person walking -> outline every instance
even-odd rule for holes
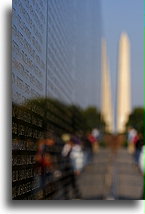
[[[139,160],[143,145],[143,137],[141,133],[138,133],[136,140],[134,143],[135,143],[135,154],[134,152],[135,161],[138,165],[139,164]]]
[[[63,183],[64,196],[66,200],[70,199],[69,196],[69,187],[71,187],[73,191],[74,195],[75,198],[79,198],[81,197],[80,194],[77,184],[76,178],[79,173],[80,166],[81,165],[75,162],[77,158],[75,152],[76,152],[75,149],[74,142],[75,138],[73,138],[69,135],[65,135],[65,137],[62,137],[63,140],[65,144],[62,150],[62,156],[64,160],[64,166],[62,179]],[[68,181],[70,182],[67,182]]]
[[[48,183],[53,177],[53,173],[56,172],[55,162],[55,158],[56,154],[55,155],[55,150],[53,149],[56,143],[55,137],[50,135],[42,139],[38,142],[38,150],[35,156],[36,163],[41,167],[40,184],[40,188],[44,189],[45,187]]]

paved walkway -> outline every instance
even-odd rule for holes
[[[102,199],[108,200],[121,199],[141,199],[143,194],[143,177],[140,172],[140,171],[134,162],[133,157],[124,149],[120,149],[117,153],[113,153],[108,149],[101,149],[94,157],[92,163],[87,166],[79,177],[78,180],[78,184],[81,194],[81,199],[93,200]]]

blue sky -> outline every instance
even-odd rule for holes
[[[131,67],[132,89],[132,107],[139,106],[143,106],[143,24],[144,4],[143,0],[101,0],[102,8],[103,36],[107,39],[107,44],[109,60],[111,77],[112,81],[112,86],[113,98],[115,98],[115,93],[117,69],[118,44],[121,32],[124,31],[128,34],[130,40],[131,46]],[[115,103],[115,100],[112,101]]]

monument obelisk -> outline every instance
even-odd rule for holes
[[[131,113],[131,92],[130,73],[130,44],[129,39],[126,33],[122,33],[120,38],[119,45],[118,67],[118,81],[117,88],[118,86],[117,93],[117,113],[116,117],[117,121],[117,132],[119,133],[123,133],[125,130],[125,126],[128,119],[129,114]]]
[[[110,79],[109,66],[107,52],[106,42],[103,38],[102,43],[102,49],[101,64],[102,82],[102,99],[102,103],[101,110],[102,116],[106,124],[106,131],[110,132],[112,133],[114,128],[113,117],[112,103],[111,90],[111,84]]]

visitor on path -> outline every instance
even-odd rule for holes
[[[75,198],[80,198],[80,194],[78,188],[76,180],[76,176],[80,174],[80,170],[81,170],[80,166],[80,162],[79,165],[77,160],[79,156],[80,155],[76,154],[76,149],[75,145],[76,141],[74,143],[74,138],[70,137],[72,136],[68,134],[66,134],[62,136],[62,139],[64,142],[65,143],[63,148],[62,151],[62,156],[64,160],[64,167],[62,175],[63,188],[64,194],[65,199],[69,199],[69,188],[70,186],[73,190]],[[65,181],[68,180],[68,182]]]
[[[75,136],[71,137],[70,135],[67,136],[66,134],[65,139],[67,139],[63,148],[62,152],[62,156],[64,157],[68,157],[70,159],[72,167],[76,174],[79,174],[83,167],[84,163],[84,155],[82,149],[81,142],[79,138]],[[64,140],[64,135],[63,138]]]
[[[135,146],[135,151],[134,155],[135,161],[138,165],[139,164],[139,160],[143,145],[143,135],[140,133],[139,132],[134,142]]]
[[[137,135],[137,133],[136,129],[129,127],[128,130],[128,152],[131,154],[133,154],[135,150],[134,143],[135,139]]]
[[[96,153],[99,151],[99,142],[100,132],[96,127],[94,130],[93,128],[91,135],[92,133],[92,136],[96,139],[93,144],[93,152]]]
[[[144,154],[145,150],[145,145],[143,145],[140,153],[139,162],[139,167],[143,175],[145,174],[145,161],[144,156],[145,152]]]
[[[53,179],[55,175],[58,175],[58,177],[61,173],[57,168],[56,164],[55,166],[56,160],[55,162],[56,156],[55,150],[54,148],[56,144],[56,140],[54,136],[49,135],[43,139],[41,139],[38,143],[38,150],[35,156],[36,163],[41,167],[40,185],[41,188],[43,188]]]
[[[89,136],[83,136],[81,140],[82,140],[83,147],[84,159],[84,166],[85,166],[91,162],[93,155],[93,148],[92,143],[88,137]]]
[[[70,155],[71,162],[74,170],[75,174],[79,175],[83,168],[84,164],[84,156],[83,151],[81,146],[81,142],[79,138],[75,136],[73,136],[70,140],[72,144],[72,149]]]

